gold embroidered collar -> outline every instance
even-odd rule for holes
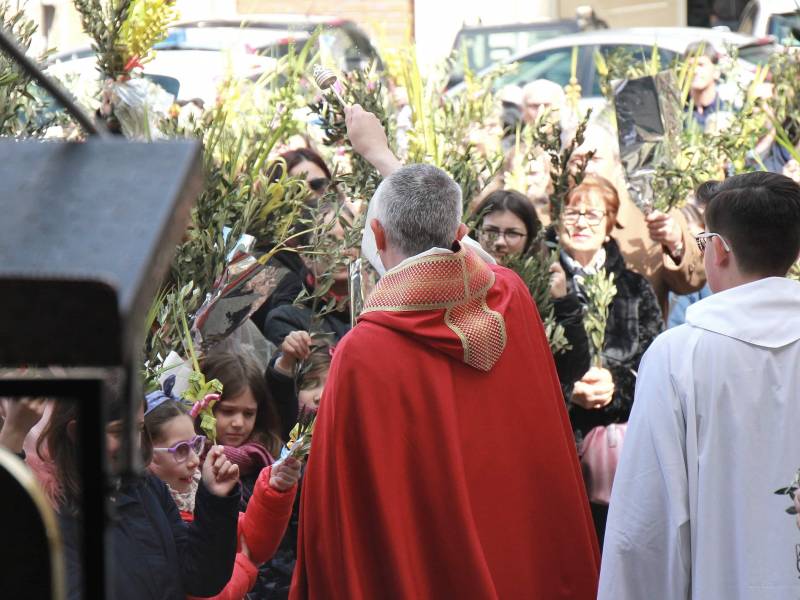
[[[410,261],[386,273],[367,300],[362,314],[373,312],[400,312],[444,310],[444,323],[460,339],[464,353],[463,362],[482,371],[489,371],[501,356],[506,344],[506,330],[503,315],[489,308],[486,302],[487,295],[495,280],[495,275],[488,265],[474,254],[463,247],[458,252],[425,256]]]

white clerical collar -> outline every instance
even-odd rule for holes
[[[481,258],[485,262],[489,264],[496,264],[496,260],[482,248],[479,243],[468,236],[464,236],[460,241],[461,244]],[[390,271],[400,268],[417,259],[429,256],[447,254],[453,254],[452,250],[440,248],[434,248],[405,259]]]
[[[800,340],[800,284],[785,277],[769,277],[734,287],[714,294],[690,306],[686,312],[686,321],[688,325],[696,327],[759,346],[771,348],[779,348]]]

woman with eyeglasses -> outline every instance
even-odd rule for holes
[[[479,218],[477,226],[477,237],[483,248],[502,264],[512,257],[545,250],[537,242],[541,227],[536,211],[526,196],[519,192],[511,190],[498,190],[489,194],[474,211]],[[556,322],[562,325],[571,347],[566,351],[555,354],[554,359],[561,386],[570,387],[588,371],[590,361],[587,336],[582,322],[583,308],[575,294],[567,291],[564,269],[557,261],[551,267],[550,293],[552,297]]]
[[[310,203],[315,204],[324,196],[330,186],[332,175],[323,158],[311,148],[297,148],[283,153],[267,168],[269,183],[280,181],[286,175],[304,179],[308,187]],[[270,263],[289,269],[270,296],[251,318],[263,333],[266,316],[272,309],[283,304],[292,304],[302,290],[309,271],[297,252],[280,252],[271,259]],[[266,250],[271,249],[274,240],[263,240]],[[300,238],[289,243],[301,243]]]
[[[586,294],[582,286],[584,277],[602,268],[613,275],[617,292],[610,306],[602,355],[602,367],[591,367],[565,394],[569,406],[570,418],[581,451],[582,440],[596,427],[627,422],[632,407],[637,372],[640,360],[646,349],[663,328],[663,320],[656,296],[647,279],[627,268],[616,242],[611,236],[619,208],[619,199],[616,189],[608,180],[596,175],[587,175],[567,196],[556,232],[561,249],[561,263],[567,275],[567,288],[586,303]],[[602,546],[608,506],[592,503],[591,507],[599,540]]]

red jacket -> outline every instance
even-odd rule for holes
[[[285,492],[280,492],[270,487],[269,482],[272,466],[262,469],[256,482],[253,494],[244,513],[239,513],[238,530],[239,537],[244,536],[250,555],[249,559],[241,551],[241,544],[237,543],[237,553],[233,573],[227,585],[213,600],[241,600],[254,585],[258,574],[257,566],[269,560],[277,549],[285,533],[291,513],[296,493],[296,486]],[[191,520],[193,515],[181,513],[185,520]]]

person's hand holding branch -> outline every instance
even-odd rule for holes
[[[270,475],[269,486],[280,492],[287,491],[297,484],[300,477],[302,462],[294,457],[288,457],[287,459],[273,465]]]
[[[566,274],[560,263],[556,261],[549,267],[550,277],[550,296],[555,299],[562,298],[568,294]]]
[[[307,359],[311,353],[312,338],[307,331],[291,331],[285,338],[280,348],[281,354],[275,364],[275,369],[281,373],[288,376],[294,376],[297,363]]]
[[[212,447],[205,459],[202,469],[202,478],[203,484],[209,492],[216,496],[223,497],[229,495],[231,491],[239,480],[239,470],[238,465],[233,464],[225,457],[223,446],[218,445]]]
[[[353,149],[378,170],[382,177],[386,177],[402,166],[389,147],[387,136],[379,119],[373,114],[364,110],[359,104],[355,104],[345,107],[347,134]]]
[[[46,404],[45,398],[23,398],[18,400],[8,399],[4,400],[5,419],[0,432],[0,446],[4,447],[10,451],[18,454],[22,453],[24,440],[29,432],[42,418]]]
[[[654,241],[666,248],[669,254],[677,264],[680,262],[683,256],[684,247],[682,230],[674,218],[668,214],[663,213],[659,211],[654,211],[646,216],[646,221],[650,237]]]
[[[571,398],[571,402],[588,410],[597,410],[606,406],[611,402],[615,388],[611,373],[605,368],[592,367],[583,377],[582,379],[574,384]]]

